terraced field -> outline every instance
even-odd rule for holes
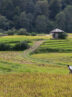
[[[0,42],[8,43],[11,44],[22,41],[27,40],[31,41],[31,46],[28,50],[24,51],[0,51],[0,97],[72,97],[72,75],[69,74],[69,71],[67,67],[67,64],[71,65],[72,63],[72,37],[70,34],[69,37],[67,40],[50,40],[51,36],[10,36],[2,37],[0,38]],[[36,50],[35,53],[32,51]],[[39,44],[42,43],[41,45]]]
[[[50,52],[48,53],[53,52],[63,52],[67,53],[68,52],[72,52],[72,39],[68,39],[64,40],[48,40],[43,43],[39,48],[39,49],[35,51],[39,53],[42,52],[46,53],[44,52]]]
[[[38,54],[33,54],[31,57],[34,58],[34,59],[39,61],[40,60],[40,62],[44,63],[44,64],[47,64],[46,66],[49,66],[50,65],[50,66],[54,66],[54,67],[59,65],[59,66],[62,66],[62,69],[64,66],[67,66],[69,64],[69,65],[72,65],[72,53],[38,53]],[[47,63],[49,63],[47,64]],[[49,65],[48,65],[49,64]]]
[[[42,63],[46,64],[50,64],[51,67],[51,65],[56,66],[54,65],[59,66],[57,65],[62,66],[67,66],[67,64],[71,65],[72,63],[72,39],[69,35],[69,38],[65,40],[53,40],[51,39],[47,40],[42,44],[40,46],[31,57],[36,60],[40,61]],[[50,65],[45,65],[48,66]]]
[[[48,39],[52,36],[18,36],[14,35],[16,36],[8,36],[0,37],[0,43],[3,43],[1,42],[6,43],[17,43],[18,42],[28,40],[26,41],[39,40],[44,39]]]

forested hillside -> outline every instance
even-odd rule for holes
[[[52,29],[57,27],[67,32],[72,32],[72,0],[0,0],[0,30],[8,30],[13,28],[17,29],[24,28],[29,32],[45,33],[49,33],[50,29],[51,31]]]

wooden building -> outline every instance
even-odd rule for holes
[[[66,33],[62,30],[57,28],[55,29],[50,32],[52,35],[53,39],[59,39],[59,35],[63,33]]]

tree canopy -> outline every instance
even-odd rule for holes
[[[72,32],[72,4],[72,0],[0,0],[0,29],[4,30],[8,30],[13,28],[18,29],[24,28],[25,29],[29,32],[32,33],[30,32],[45,33],[49,33],[51,29],[55,28],[57,27],[62,29],[67,32]]]

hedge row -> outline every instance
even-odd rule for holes
[[[9,44],[4,43],[0,43],[0,51],[22,51],[28,48],[29,48],[29,46],[28,42],[24,41],[18,43],[13,46]]]

